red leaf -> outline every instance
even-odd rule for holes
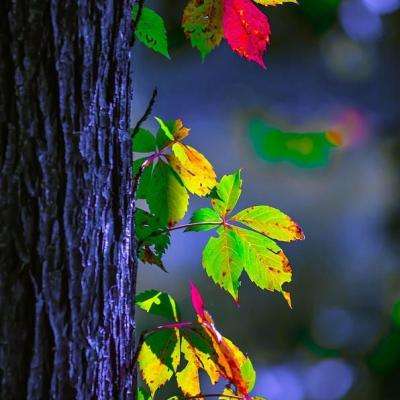
[[[191,299],[193,307],[197,314],[204,318],[204,302],[202,297],[197,287],[191,281],[190,285],[191,291]]]
[[[224,7],[223,10],[223,29],[225,37],[232,49],[240,55],[248,59],[257,63],[264,68],[266,68],[263,59],[263,55],[269,42],[270,28],[267,17],[249,0],[223,0]]]

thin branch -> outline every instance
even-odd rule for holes
[[[139,130],[141,126],[147,119],[150,116],[158,94],[158,90],[156,86],[153,90],[152,95],[147,106],[145,111],[143,115],[138,121],[132,131],[131,136],[132,140],[135,137]]]
[[[136,36],[135,34],[143,11],[145,0],[139,0],[135,3],[135,5],[137,4],[138,5],[138,9],[136,17],[132,22],[132,34],[131,39],[129,44],[131,48],[133,47],[136,41]]]
[[[181,229],[184,229],[192,227],[199,226],[213,225],[218,226],[223,225],[223,221],[216,222],[212,221],[213,222],[204,222],[190,223],[169,227],[160,230],[156,232],[153,232],[138,242],[137,246],[139,249],[144,242],[144,241],[154,236],[154,237],[159,235],[163,233],[169,232]]]
[[[175,226],[169,227],[165,230],[171,231],[193,227],[200,226],[213,225],[218,226],[223,224],[223,221],[216,222],[212,221],[208,221],[210,222],[203,222],[189,223]]]

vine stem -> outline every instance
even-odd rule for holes
[[[214,225],[216,226],[223,225],[223,221],[222,220],[218,222],[211,221],[209,222],[205,222],[189,223],[180,225],[169,227],[165,230],[167,231],[171,231],[193,227],[198,226]]]
[[[196,226],[203,226],[210,225],[219,226],[224,224],[224,221],[221,221],[217,222],[204,222],[190,223],[169,227],[168,227],[157,232],[154,232],[149,235],[137,243],[137,247],[140,248],[144,241],[154,236],[158,236],[162,233],[169,232],[181,229],[184,229]]]
[[[135,18],[132,22],[132,35],[129,45],[130,43],[130,47],[133,47],[136,41],[136,35],[135,35],[138,24],[142,15],[143,10],[144,6],[145,0],[139,0],[135,3],[135,5],[137,4],[138,5],[138,9],[137,14]]]
[[[141,118],[138,120],[135,126],[132,131],[131,138],[132,139],[135,137],[139,130],[141,126],[148,118],[151,115],[152,109],[154,105],[157,98],[158,92],[158,90],[156,86],[153,90],[152,95],[149,101],[145,111]]]

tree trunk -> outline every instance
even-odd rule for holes
[[[134,243],[132,183],[130,174],[132,158],[128,128],[131,99],[130,50],[131,27],[130,14],[133,0],[1,0],[0,11],[0,284],[0,399],[134,399],[135,375],[130,364],[134,348],[134,298],[137,265]]]

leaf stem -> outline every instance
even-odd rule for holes
[[[175,226],[169,227],[167,229],[168,231],[172,231],[180,229],[184,229],[192,227],[199,226],[214,225],[216,226],[223,225],[224,222],[223,221],[213,222],[215,221],[210,221],[208,222],[203,222],[189,223]]]
[[[140,241],[138,241],[137,246],[138,250],[141,247],[145,240],[146,240],[154,236],[157,236],[163,233],[169,232],[181,229],[184,229],[196,226],[201,226],[212,225],[219,226],[223,225],[223,221],[216,222],[212,221],[210,222],[205,222],[189,223],[170,227],[164,228],[166,229],[161,229],[157,232],[153,232],[146,237],[144,238]]]

